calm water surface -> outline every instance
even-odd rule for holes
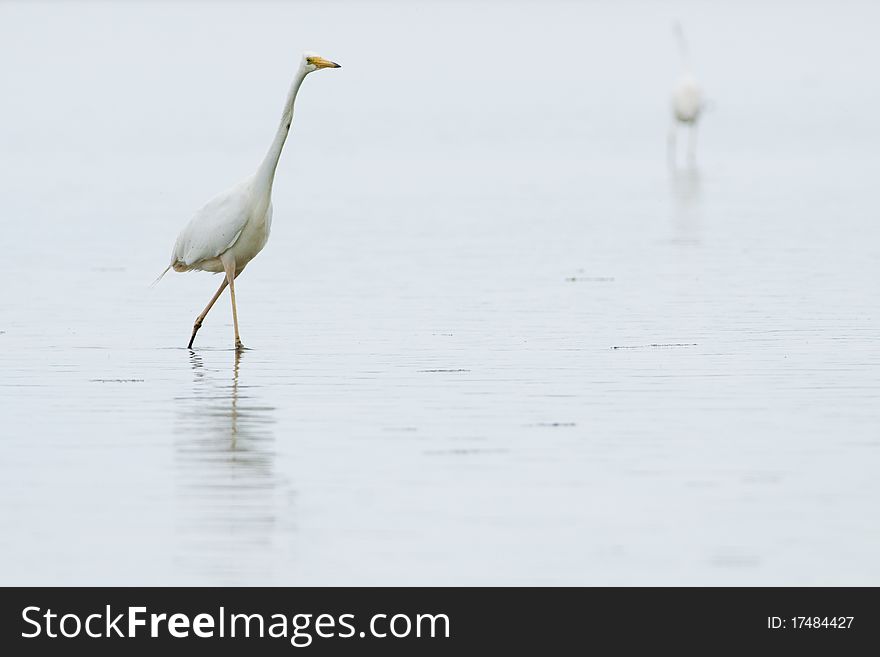
[[[2,305],[0,309],[0,583],[10,584],[880,584],[880,532],[874,519],[880,490],[880,235],[877,200],[879,83],[865,68],[880,55],[873,4],[659,3],[343,3],[1,4],[0,175],[4,180]],[[178,231],[203,201],[254,169],[268,146],[300,51],[308,47],[344,64],[307,80],[276,180],[273,238],[236,284],[245,353],[234,354],[228,296],[210,314],[192,352],[184,348],[194,318],[220,282],[208,274],[170,275],[152,289]],[[666,98],[679,67],[670,24],[681,18],[713,108],[704,121],[697,168],[670,172],[665,165]]]

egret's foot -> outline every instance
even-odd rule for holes
[[[192,349],[193,344],[197,334],[202,325],[198,319],[194,325],[190,340],[187,346],[188,349]]]

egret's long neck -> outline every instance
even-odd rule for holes
[[[677,23],[675,26],[675,34],[681,58],[683,70],[684,73],[690,73],[691,69],[690,55],[687,42],[681,25]]]
[[[280,122],[274,139],[265,157],[258,170],[256,177],[257,182],[265,187],[271,193],[276,168],[291,125],[295,99],[301,85],[307,73],[306,68],[302,66],[293,80],[285,103]]]

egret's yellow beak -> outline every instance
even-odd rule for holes
[[[325,59],[319,56],[311,56],[307,58],[309,64],[316,66],[317,69],[328,68],[340,68],[341,66],[334,62]]]

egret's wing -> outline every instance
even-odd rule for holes
[[[202,260],[216,258],[235,244],[250,217],[251,211],[251,181],[248,179],[210,200],[200,209],[180,233],[175,244],[172,262],[178,262],[188,267]]]
[[[702,94],[701,88],[693,78],[689,76],[683,76],[674,90],[673,99],[674,110],[677,117],[681,120],[694,120],[699,113],[703,105]]]

